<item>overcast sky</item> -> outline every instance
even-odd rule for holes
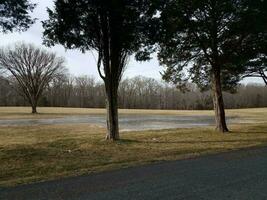
[[[42,45],[42,35],[43,29],[40,21],[47,19],[48,17],[46,10],[47,7],[52,8],[53,6],[53,0],[33,0],[31,1],[38,4],[34,11],[33,16],[39,20],[27,31],[22,33],[18,33],[4,34],[0,33],[0,37],[1,45],[11,45],[14,43],[23,41],[29,43],[33,43],[36,45]],[[97,58],[97,54],[92,52],[88,52],[84,54],[77,50],[65,50],[62,46],[58,45],[50,49],[55,52],[59,55],[65,57],[66,61],[66,65],[70,73],[76,75],[91,75],[95,77],[99,77],[97,71],[95,57]],[[160,67],[156,59],[149,62],[136,62],[133,57],[129,63],[126,71],[124,77],[133,77],[139,75],[160,79],[159,71],[162,71],[162,67]]]
[[[53,6],[53,0],[33,0],[31,1],[38,4],[34,11],[33,16],[39,20],[27,31],[22,33],[18,33],[4,34],[0,33],[0,37],[1,45],[11,45],[14,43],[23,41],[29,43],[33,43],[36,45],[42,45],[42,35],[43,29],[40,21],[47,19],[48,17],[46,10],[47,7],[52,8]],[[65,57],[66,61],[66,65],[70,73],[76,75],[91,75],[99,79],[98,73],[97,71],[95,57],[97,57],[97,54],[93,52],[88,52],[84,54],[77,50],[65,50],[62,46],[58,45],[50,49],[55,52],[60,56]],[[137,62],[132,58],[131,58],[126,71],[125,70],[124,78],[128,77],[132,77],[140,75],[155,78],[159,80],[161,79],[160,72],[164,69],[158,64],[157,59],[154,59],[149,62]],[[248,80],[255,82],[255,79]],[[256,80],[257,82],[260,80]]]

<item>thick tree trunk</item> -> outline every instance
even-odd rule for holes
[[[218,70],[214,70],[213,72],[212,87],[213,97],[213,101],[215,113],[216,130],[217,130],[223,133],[229,132],[228,131],[228,130],[225,117],[225,113],[223,97],[222,90],[221,82],[221,78],[220,71]]]
[[[37,100],[33,99],[32,99],[30,103],[31,103],[32,110],[32,114],[37,114]]]
[[[106,94],[107,100],[106,98],[107,117],[107,132],[106,139],[109,140],[119,140],[119,132],[118,113],[118,94],[117,92],[118,88],[114,85],[110,85],[106,86]]]
[[[37,114],[37,111],[36,106],[32,106],[32,114]]]

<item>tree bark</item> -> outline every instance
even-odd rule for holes
[[[32,106],[32,114],[37,114],[37,111],[36,106]]]
[[[33,98],[31,98],[30,102],[32,109],[32,114],[37,114],[37,100],[36,100]]]
[[[214,71],[213,69],[212,86],[213,97],[213,101],[215,113],[216,130],[217,130],[220,132],[225,133],[229,131],[227,127],[225,115],[224,103],[223,98],[221,82],[221,76],[220,71],[215,69]]]
[[[107,117],[107,132],[106,139],[109,140],[119,140],[119,132],[118,113],[118,88],[116,85],[112,84],[108,84],[107,86],[106,84],[106,99]]]
[[[267,76],[266,76],[264,71],[263,70],[259,70],[260,75],[262,78],[265,84],[266,87],[267,85]]]

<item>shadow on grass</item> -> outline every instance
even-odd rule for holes
[[[147,143],[147,142],[139,140],[129,139],[121,139],[116,141],[115,140],[116,144],[130,144],[143,143]]]
[[[218,143],[216,144],[231,143],[242,143],[247,144],[253,142],[267,143],[267,139],[257,139],[259,140],[251,139],[247,139],[243,140],[203,140],[205,141],[197,140],[189,141],[191,140],[172,141],[156,141],[152,143],[157,144],[211,144]],[[145,142],[143,143],[147,143],[149,142]]]

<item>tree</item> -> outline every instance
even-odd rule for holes
[[[7,32],[11,32],[14,30],[19,31],[23,31],[27,30],[34,22],[36,20],[31,18],[30,14],[33,10],[35,8],[36,4],[29,3],[29,1],[27,0],[1,0],[0,5],[0,32],[7,33]]]
[[[100,0],[96,1],[92,0],[57,0],[55,3],[55,10],[48,9],[49,16],[49,20],[43,22],[44,32],[44,43],[49,46],[57,44],[62,44],[65,48],[72,49],[76,48],[82,51],[93,50],[97,51],[98,55],[98,59],[97,66],[99,73],[105,84],[106,97],[107,101],[106,105],[107,109],[107,126],[108,132],[106,138],[111,140],[115,140],[119,139],[118,113],[118,88],[121,78],[129,57],[141,48],[144,36],[142,33],[145,27],[143,24],[148,1],[140,0]]]
[[[233,89],[241,79],[241,75],[245,70],[247,62],[253,58],[260,52],[265,52],[266,48],[266,1],[256,0],[205,0],[201,1],[197,0],[175,0],[173,1],[165,1],[160,12],[159,21],[159,35],[155,37],[159,45],[160,50],[159,57],[161,64],[167,67],[164,73],[163,77],[166,81],[171,82],[180,86],[184,86],[188,81],[192,81],[203,88],[211,88],[213,93],[213,101],[215,113],[216,129],[222,132],[228,132],[225,116],[224,103],[222,89]]]
[[[246,70],[244,74],[243,78],[252,77],[262,78],[266,86],[267,86],[267,56],[265,55],[260,54],[257,58],[250,60],[246,65]]]
[[[14,76],[19,86],[19,92],[27,99],[31,106],[33,114],[37,113],[36,106],[37,108],[39,98],[47,85],[49,84],[52,79],[56,77],[61,75],[64,71],[64,59],[56,56],[56,54],[47,52],[47,51],[40,48],[34,47],[33,45],[21,44],[16,44],[13,48],[1,49],[0,52],[0,66],[6,70],[12,75]]]

